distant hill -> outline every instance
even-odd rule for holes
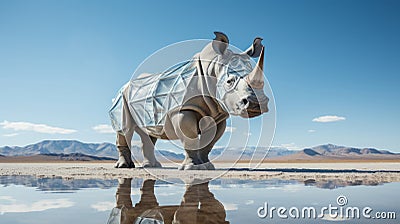
[[[224,148],[222,147],[217,147],[212,150],[210,154],[211,159],[215,159],[218,161],[234,161],[240,158],[240,160],[249,160],[253,158],[261,159],[267,154],[266,159],[271,160],[289,161],[296,160],[317,160],[328,159],[332,160],[377,159],[400,159],[400,154],[396,154],[385,150],[380,150],[372,148],[358,148],[334,145],[332,144],[326,144],[300,150],[292,150],[282,147],[271,147],[268,152],[268,147],[246,147],[245,149],[237,147]],[[4,161],[5,158],[18,157],[24,157],[32,159],[49,160],[53,161],[57,160],[64,161],[77,161],[114,160],[118,158],[118,153],[115,145],[110,143],[85,143],[73,140],[47,140],[35,144],[31,144],[23,147],[15,146],[11,146],[0,147],[0,161]],[[180,161],[184,159],[184,154],[165,150],[156,150],[156,157],[162,162],[169,160]],[[142,161],[142,156],[141,149],[133,145],[132,150],[137,160]]]
[[[400,160],[400,154],[393,153],[386,150],[380,150],[373,148],[358,148],[342,146],[339,146],[331,144],[327,144],[325,145],[321,145],[310,148],[306,148],[290,155],[283,156],[278,158],[280,160],[324,160],[385,160],[393,160],[391,159]]]
[[[258,158],[258,159],[266,157],[269,158],[273,158],[290,155],[291,155],[297,152],[286,148],[280,147],[271,147],[270,149],[267,147],[259,147],[249,146],[244,149],[240,147],[220,148],[215,148],[211,151],[210,156],[212,159],[216,159],[220,161],[229,161],[236,160],[240,157],[240,160],[250,160],[253,158]]]
[[[65,161],[115,161],[115,159],[108,157],[100,157],[87,155],[80,153],[72,153],[70,154],[41,154],[37,155],[21,156],[16,156],[0,157],[0,162],[46,162]]]
[[[85,143],[74,140],[47,140],[37,143],[28,145],[23,147],[15,146],[9,147],[11,146],[0,147],[0,157],[4,156],[8,158],[13,157],[27,157],[41,159],[47,158],[51,160],[58,158],[61,160],[90,161],[97,160],[118,159],[118,153],[115,145],[110,143]],[[156,156],[160,158],[160,162],[166,160],[165,157],[169,160],[184,160],[184,155],[165,150],[156,150]],[[143,159],[142,156],[141,150],[138,146],[133,146],[132,151],[139,161]]]
[[[49,154],[67,154],[78,153],[95,156],[104,157],[117,158],[118,154],[115,145],[110,143],[103,143],[99,144],[93,143],[83,143],[78,141],[72,140],[46,140],[41,142],[29,145],[23,147],[15,146],[11,147],[7,146],[3,147],[0,147],[0,154],[7,156],[27,156]]]
[[[372,148],[361,148],[363,149],[358,148],[342,146],[332,145],[334,144],[325,144],[327,145],[322,145],[310,148],[316,152],[320,153],[322,155],[342,155],[355,154],[359,155],[374,154],[381,154],[391,155],[395,154],[385,150],[380,150]]]

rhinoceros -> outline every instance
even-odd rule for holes
[[[135,167],[131,154],[131,140],[135,131],[142,140],[143,167],[161,167],[154,154],[154,147],[157,139],[181,140],[185,152],[185,158],[179,169],[215,169],[208,156],[214,145],[222,136],[226,128],[226,119],[230,116],[240,116],[246,119],[258,116],[268,111],[268,103],[269,99],[263,91],[264,83],[263,67],[264,55],[264,47],[261,43],[262,38],[257,37],[245,52],[236,53],[229,48],[229,38],[223,32],[214,32],[215,38],[198,53],[186,61],[175,65],[163,72],[155,74],[144,74],[132,79],[120,89],[109,112],[114,130],[117,132],[116,144],[119,152],[119,158],[115,165],[116,168],[131,168]],[[251,63],[251,57],[259,59],[254,67]]]

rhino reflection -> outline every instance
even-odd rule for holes
[[[133,206],[131,198],[131,183],[132,179],[120,179],[116,194],[116,206],[111,213],[107,224],[127,224],[160,223],[183,224],[188,223],[192,224],[209,223],[217,223],[228,224],[229,222],[225,220],[226,218],[226,213],[223,204],[216,199],[209,189],[208,182],[195,185],[188,185],[180,205],[174,205],[160,206],[154,193],[154,186],[156,181],[150,179],[144,180],[141,190],[141,196],[140,201]]]

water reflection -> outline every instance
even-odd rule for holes
[[[41,191],[63,192],[74,191],[87,188],[91,188],[108,189],[117,186],[117,180],[92,179],[66,179],[59,177],[48,178],[48,177],[39,178],[34,176],[0,176],[0,184],[4,187],[11,185],[22,185],[28,187],[34,187]]]
[[[226,212],[222,203],[216,199],[209,189],[209,182],[193,185],[186,185],[186,190],[180,203],[176,205],[168,205],[160,206],[154,193],[154,188],[156,180],[148,179],[143,181],[143,185],[140,189],[141,194],[139,202],[133,206],[131,195],[131,185],[132,179],[120,179],[116,194],[116,206],[111,212],[108,222],[108,224],[122,224],[167,223],[178,223],[183,224],[188,223],[192,224],[209,223],[224,224],[229,223],[226,219]]]
[[[334,189],[352,186],[376,186],[391,182],[391,179],[374,179],[361,177],[357,178],[344,176],[335,178],[330,177],[315,179],[312,178],[299,180],[294,179],[292,180],[283,180],[279,179],[259,180],[235,179],[216,179],[211,181],[211,185],[220,185],[221,187],[228,188],[238,185],[247,185],[252,188],[281,187],[286,185],[301,184],[305,186],[311,186],[324,189]],[[75,191],[81,189],[92,188],[107,189],[116,187],[118,184],[117,180],[91,179],[66,179],[59,177],[48,178],[48,177],[39,178],[34,176],[0,176],[0,184],[6,187],[10,185],[22,185],[28,187],[34,187],[41,191],[64,192]],[[130,186],[139,188],[142,184],[142,178],[133,178]],[[168,185],[168,182],[158,181],[157,184],[162,185]],[[181,180],[174,180],[171,182],[178,182],[185,183]],[[398,182],[395,179],[394,182]]]
[[[302,176],[302,179],[272,179],[258,180],[222,178],[198,185],[176,185],[164,181],[140,178],[107,180],[97,179],[76,180],[57,178],[41,178],[30,176],[0,176],[0,223],[17,223],[36,224],[38,220],[45,220],[49,223],[67,224],[72,223],[127,223],[131,224],[138,223],[194,223],[297,223],[302,220],[306,223],[331,223],[325,219],[309,220],[288,219],[278,220],[276,216],[273,220],[259,218],[256,213],[258,208],[267,202],[271,206],[282,206],[288,208],[294,206],[299,208],[313,206],[319,209],[330,204],[336,205],[336,200],[339,195],[345,195],[349,200],[349,206],[370,207],[377,211],[394,211],[398,214],[399,183],[394,178],[393,183],[383,184],[391,181],[387,178],[378,178],[374,180],[366,176],[344,178],[339,175],[336,179],[331,176]],[[347,220],[348,223],[381,223],[377,220]],[[398,223],[396,219],[384,223]]]
[[[304,185],[307,186],[312,186],[325,189],[334,189],[342,187],[355,186],[362,186],[360,185],[369,186],[375,186],[380,185],[387,182],[384,182],[376,180],[361,180],[363,179],[355,180],[345,180],[341,179],[325,180],[321,180],[317,181],[314,179],[308,179],[304,181]]]

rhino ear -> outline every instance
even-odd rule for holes
[[[214,32],[214,33],[216,36],[213,41],[212,44],[212,46],[214,50],[217,54],[224,54],[229,44],[229,40],[227,36],[224,33],[220,32]]]
[[[249,47],[245,52],[245,53],[251,57],[256,58],[254,57],[259,57],[263,46],[261,43],[261,42],[263,39],[259,37],[256,37],[253,42],[252,46]]]

